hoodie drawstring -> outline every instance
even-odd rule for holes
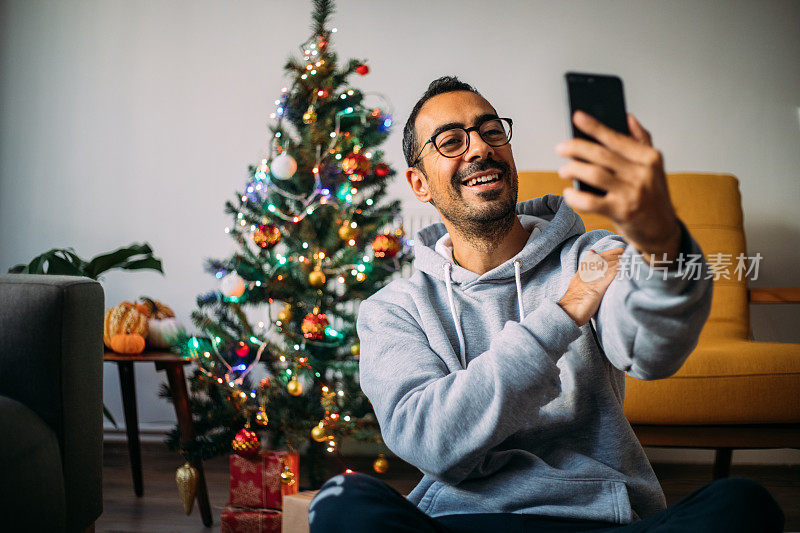
[[[514,262],[515,273],[515,277],[517,293],[518,303],[519,317],[519,321],[522,322],[525,316],[522,292],[521,277],[521,260],[517,259]]]
[[[457,314],[455,307],[452,285],[451,273],[452,267],[451,263],[448,262],[444,264],[445,276],[445,280],[449,303],[458,339],[459,344],[460,360],[462,368],[466,368],[465,344],[460,322],[460,318]]]
[[[460,360],[463,368],[466,368],[465,342],[460,322],[460,318],[457,313],[455,306],[452,282],[452,264],[448,262],[443,265],[445,272],[445,281],[449,304],[458,339]],[[517,259],[514,262],[516,288],[520,323],[524,320],[525,315],[522,292],[521,277],[521,260]]]

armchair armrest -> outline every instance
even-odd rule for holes
[[[777,288],[752,288],[748,289],[749,303],[800,303],[800,287],[779,287]]]
[[[55,433],[60,447],[67,515],[66,531],[80,531],[89,526],[102,512],[102,412],[103,320],[104,294],[101,284],[88,278],[73,276],[10,274],[0,276],[0,364],[0,394],[16,400],[34,411]]]

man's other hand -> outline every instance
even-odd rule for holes
[[[586,113],[577,110],[572,119],[577,127],[599,142],[595,143],[582,139],[571,139],[556,146],[557,154],[573,159],[557,171],[562,179],[577,179],[608,192],[604,197],[567,187],[563,192],[564,200],[574,209],[606,215],[616,224],[620,234],[640,252],[649,264],[652,258],[674,260],[679,252],[681,232],[668,192],[662,154],[652,146],[651,136],[632,114],[628,114],[629,137],[604,125]]]
[[[578,271],[572,278],[565,294],[558,303],[578,326],[584,326],[597,311],[605,292],[617,273],[620,257],[625,247],[618,247],[598,254],[592,250],[583,253],[579,262]]]

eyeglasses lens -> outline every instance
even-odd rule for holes
[[[441,132],[435,137],[434,144],[437,150],[443,155],[447,157],[457,157],[463,154],[467,149],[469,142],[469,135],[465,129],[461,128],[455,128]],[[507,120],[500,119],[485,121],[480,127],[478,131],[481,138],[489,145],[495,147],[501,146],[509,142],[511,133],[511,127]]]

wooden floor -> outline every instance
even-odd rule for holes
[[[219,516],[228,499],[228,457],[215,458],[205,464],[214,524],[211,529],[203,526],[196,505],[190,517],[184,514],[178,495],[174,478],[176,468],[182,464],[181,459],[158,443],[142,443],[144,496],[137,499],[133,491],[126,447],[124,443],[113,442],[105,444],[103,478],[104,512],[96,524],[96,532],[145,532],[150,533],[219,531]],[[782,507],[787,518],[786,531],[800,531],[800,467],[770,466],[733,466],[731,477],[746,477],[758,481],[768,489]],[[668,504],[672,504],[688,493],[711,481],[711,467],[698,465],[655,464],[654,468],[665,492]],[[390,471],[381,478],[405,495],[421,478],[416,469],[391,459]],[[348,465],[359,471],[371,472],[371,459],[355,459]],[[301,487],[305,484],[301,462]]]

